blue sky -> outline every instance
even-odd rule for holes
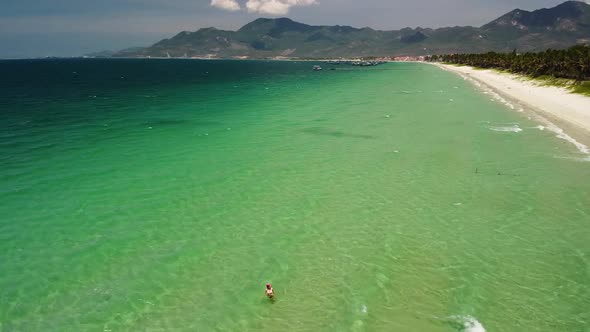
[[[0,57],[24,57],[81,55],[89,52],[107,49],[119,49],[132,46],[146,46],[185,29],[191,31],[210,26],[226,29],[236,29],[255,18],[285,16],[304,23],[313,24],[336,24],[363,27],[367,26],[378,29],[397,29],[409,26],[436,27],[455,25],[468,25],[479,26],[515,8],[530,10],[557,5],[564,0],[361,0],[135,0],[0,0]]]

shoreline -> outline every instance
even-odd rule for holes
[[[572,93],[565,88],[543,85],[525,77],[514,74],[504,73],[488,69],[477,69],[467,66],[459,66],[437,63],[430,63],[442,69],[459,75],[465,79],[469,80],[477,86],[485,86],[498,95],[496,99],[502,101],[512,109],[517,110],[513,104],[503,99],[505,98],[515,102],[519,106],[518,111],[522,112],[526,109],[533,117],[529,119],[542,123],[541,129],[546,129],[554,132],[558,138],[564,139],[575,145],[582,154],[590,154],[590,97]]]

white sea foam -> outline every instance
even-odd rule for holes
[[[482,324],[476,319],[474,317],[467,315],[463,315],[465,316],[451,316],[450,319],[459,323],[463,325],[463,331],[468,332],[484,332],[486,331]]]
[[[511,109],[514,110],[515,108],[515,106],[510,102],[495,92],[490,90],[489,92],[492,96],[494,100],[499,102],[507,106]]]
[[[504,98],[493,90],[483,85],[478,81],[469,77],[466,75],[459,73],[459,74],[464,80],[468,81],[482,90],[484,94],[487,94],[492,96],[493,98],[489,100],[492,101],[497,101],[507,106],[513,110],[515,109],[515,108],[514,104],[513,104]],[[519,112],[523,110],[519,109]]]
[[[554,158],[561,159],[571,160],[579,162],[590,162],[590,156],[581,157],[563,156],[555,155]]]
[[[533,127],[542,131],[548,130],[556,134],[556,137],[564,140],[572,144],[577,148],[579,152],[586,155],[590,155],[590,148],[586,145],[578,141],[572,137],[567,134],[564,130],[546,118],[540,115],[536,114],[533,119],[532,117],[528,117],[529,120],[533,120],[543,123],[535,127]],[[584,157],[580,160],[589,161],[590,156]]]
[[[573,144],[581,153],[586,154],[590,154],[590,148],[584,144],[579,142],[572,137],[565,133],[563,130],[552,123],[545,127],[545,128],[555,133],[558,138],[565,140]]]
[[[516,133],[524,131],[516,124],[517,125],[503,126],[490,126],[487,128],[494,131],[503,132],[512,132]]]
[[[552,132],[556,134],[556,137],[564,140],[574,145],[578,150],[580,152],[587,155],[590,155],[590,148],[567,134],[564,130],[546,118],[538,114],[534,116],[534,120],[532,117],[528,117],[529,120],[533,120],[543,123],[533,128],[543,131],[547,130]],[[580,159],[587,162],[590,157],[589,156]]]
[[[541,130],[548,130],[555,133],[557,137],[566,141],[572,144],[582,153],[589,156],[585,156],[581,158],[574,158],[577,160],[590,161],[590,147],[586,146],[564,132],[564,130],[560,128],[539,114],[534,115],[535,120],[545,124],[535,127]],[[477,80],[472,78],[467,74],[463,72],[455,70],[451,70],[445,67],[440,67],[448,71],[452,71],[456,73],[465,80],[470,82],[476,86],[485,94],[492,97],[490,100],[499,102],[518,112],[525,112],[524,108],[520,107],[516,109],[514,104],[513,104],[501,96],[487,85],[482,84]],[[515,127],[488,127],[490,130],[512,132],[520,132],[523,130],[517,126]],[[532,116],[527,116],[527,120],[533,120]]]

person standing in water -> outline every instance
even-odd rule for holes
[[[266,285],[265,293],[268,298],[272,300],[274,299],[274,290],[271,285],[272,284],[268,283]]]

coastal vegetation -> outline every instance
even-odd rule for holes
[[[534,53],[530,52],[524,53],[517,53],[515,49],[512,53],[501,53],[491,52],[479,54],[457,54],[435,55],[426,57],[426,61],[472,66],[476,68],[495,69],[517,74],[522,74],[539,80],[546,84],[570,87],[577,93],[590,94],[590,46],[578,45],[568,49],[556,50],[551,49],[541,52]]]
[[[513,73],[524,74],[533,77],[549,76],[550,77],[572,79],[578,82],[584,81],[590,79],[590,46],[579,45],[563,50],[547,50],[543,52],[533,53],[529,52],[520,54],[515,51],[508,53],[501,53],[491,52],[480,54],[457,54],[433,55],[425,58],[428,61],[443,62],[453,64],[467,65],[480,68],[484,68],[506,70]]]

